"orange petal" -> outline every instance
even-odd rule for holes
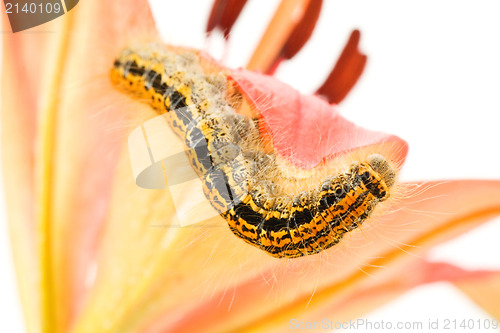
[[[412,281],[414,285],[438,281],[447,281],[452,283],[478,305],[487,312],[494,318],[500,318],[500,310],[498,306],[498,301],[500,298],[500,271],[482,270],[468,270],[446,263],[437,262],[436,264],[423,261],[417,271],[414,264],[411,270],[407,270],[409,278],[404,278],[399,275],[399,281]]]
[[[366,65],[367,57],[359,51],[358,46],[360,38],[360,34],[359,30],[354,30],[351,34],[348,41],[334,67],[321,87],[315,93],[324,98],[330,103],[337,104],[341,102],[346,96],[358,80],[362,73]]]
[[[192,293],[186,294],[186,304],[193,304],[182,311],[178,307],[175,316],[169,315],[176,308],[168,308],[157,317],[155,323],[145,332],[190,332],[202,329],[207,332],[232,331],[279,332],[288,331],[291,317],[305,322],[326,318],[334,318],[339,321],[348,320],[367,312],[394,298],[416,285],[439,279],[445,279],[486,276],[481,272],[469,274],[459,270],[447,269],[443,266],[442,274],[436,274],[417,257],[433,246],[463,233],[500,214],[500,181],[450,181],[441,183],[407,184],[414,187],[412,193],[397,200],[396,211],[372,220],[362,229],[352,232],[342,243],[320,255],[286,261],[262,261],[259,266],[247,266],[248,259],[240,259],[242,272],[252,271],[254,277],[234,279],[231,275],[225,275],[230,284],[203,302],[198,300],[203,290],[197,296]],[[408,280],[399,278],[408,274]],[[240,255],[249,255],[246,251]]]
[[[4,34],[4,59],[9,65],[4,67],[2,88],[3,120],[3,142],[12,146],[3,150],[6,176],[6,197],[10,198],[8,206],[21,291],[28,323],[33,332],[64,332],[83,301],[84,282],[95,251],[97,236],[105,215],[112,173],[121,141],[115,138],[126,136],[126,128],[113,131],[109,128],[110,121],[116,123],[126,119],[119,108],[108,107],[105,86],[113,93],[107,78],[107,72],[115,54],[132,39],[157,36],[147,2],[140,1],[114,2],[85,1],[76,6],[71,12],[34,30],[47,33],[32,33]],[[29,259],[31,255],[38,252],[39,263]],[[27,275],[25,266],[31,266]]]
[[[148,7],[140,2],[102,2],[87,0],[74,9],[71,27],[58,37],[59,47],[53,48],[56,57],[47,57],[51,85],[41,95],[48,99],[41,114],[42,133],[38,133],[44,154],[36,157],[34,164],[54,181],[50,185],[45,177],[36,181],[42,189],[38,198],[48,209],[38,217],[43,226],[41,239],[51,241],[45,256],[51,258],[48,273],[50,304],[54,306],[55,324],[43,317],[45,332],[158,332],[252,330],[266,331],[287,329],[290,318],[316,318],[326,312],[339,313],[341,318],[353,316],[363,300],[362,291],[386,290],[393,295],[381,293],[377,305],[408,287],[389,289],[398,273],[409,267],[405,264],[415,261],[398,247],[400,243],[418,246],[413,252],[419,253],[443,241],[466,231],[500,212],[500,182],[456,182],[409,185],[417,188],[394,201],[393,213],[371,220],[363,229],[354,231],[339,245],[319,255],[289,261],[274,259],[234,237],[223,220],[216,218],[196,227],[177,228],[171,224],[175,212],[168,191],[139,190],[133,181],[125,148],[127,133],[143,119],[152,115],[147,107],[115,92],[108,82],[108,70],[118,50],[131,41],[156,39],[156,35]],[[86,288],[85,281],[95,260],[97,268],[96,280],[90,279],[91,290]],[[359,300],[353,307],[341,307],[349,299]],[[15,161],[23,162],[28,154],[19,154]],[[95,25],[87,25],[96,16],[100,17]],[[364,312],[377,304],[365,303]],[[9,123],[20,126],[18,117]],[[95,58],[89,49],[100,52]],[[7,195],[17,195],[14,187]],[[15,97],[22,93],[14,90]]]
[[[55,144],[53,153],[43,158],[54,165],[52,189],[47,202],[51,209],[48,219],[53,237],[52,251],[54,278],[54,300],[56,309],[57,326],[61,332],[66,330],[80,310],[86,291],[85,281],[92,270],[101,231],[107,213],[111,191],[112,177],[123,142],[128,132],[126,124],[113,128],[109,125],[125,123],[134,113],[125,113],[118,103],[110,103],[110,97],[114,92],[108,78],[108,72],[116,54],[132,40],[157,40],[157,34],[147,1],[83,1],[72,11],[74,23],[68,31],[63,32],[68,40],[68,46],[65,56],[56,73],[63,73],[60,86],[54,98],[58,98],[53,135]]]
[[[493,317],[500,320],[500,309],[499,305],[500,295],[500,272],[496,272],[496,274],[491,274],[474,279],[462,279],[454,282],[454,285],[464,293],[479,306],[486,311]]]

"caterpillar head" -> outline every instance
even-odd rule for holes
[[[382,156],[378,154],[373,154],[368,157],[366,161],[373,170],[378,173],[385,184],[388,188],[392,187],[395,183],[397,174],[395,170],[387,160]]]
[[[359,178],[370,192],[381,201],[386,200],[389,196],[389,189],[395,184],[396,176],[395,170],[385,158],[378,154],[369,155],[365,162],[359,164],[355,164],[351,169],[351,174]]]

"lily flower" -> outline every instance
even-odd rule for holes
[[[495,318],[500,318],[497,302],[500,283],[500,272],[493,270],[464,270],[447,263],[430,263],[425,256],[430,249],[496,217],[500,212],[500,180],[466,180],[403,183],[400,195],[358,229],[347,234],[342,243],[319,254],[293,259],[276,259],[236,238],[218,216],[201,225],[180,228],[170,225],[176,214],[170,191],[138,188],[130,170],[127,140],[129,132],[156,114],[150,107],[114,90],[108,73],[116,55],[127,45],[160,41],[147,0],[86,0],[62,17],[32,29],[30,33],[3,34],[2,80],[2,157],[9,226],[18,284],[29,333],[281,332],[290,331],[291,319],[307,323],[333,317],[338,323],[357,318],[420,285],[436,281],[449,281]],[[315,96],[304,95],[265,73],[274,73],[282,62],[292,57],[309,38],[321,8],[316,1],[283,0],[246,70],[234,70],[213,62],[237,86],[245,101],[266,120],[261,133],[272,141],[277,152],[299,168],[310,168],[327,159],[369,155],[381,151],[388,154],[395,166],[401,167],[407,154],[407,143],[396,136],[364,129],[341,117],[335,104],[341,102],[360,76],[367,58],[357,48],[360,32],[353,32],[336,66]],[[227,37],[245,1],[217,0],[209,22],[209,30],[219,26]],[[214,61],[200,53],[206,61]],[[4,30],[8,29],[4,16]]]

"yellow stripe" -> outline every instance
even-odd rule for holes
[[[36,196],[39,209],[36,214],[36,222],[39,252],[39,259],[41,267],[41,320],[43,333],[57,333],[56,316],[56,309],[53,279],[52,233],[53,201],[53,193],[55,150],[57,139],[57,120],[59,108],[59,100],[62,83],[62,77],[65,72],[64,68],[69,53],[70,33],[73,22],[73,15],[71,13],[64,16],[58,46],[57,57],[53,62],[57,67],[48,72],[51,78],[48,91],[44,96],[48,96],[48,100],[44,101],[40,116],[40,132],[38,141],[42,144],[40,148],[41,153],[37,158]]]

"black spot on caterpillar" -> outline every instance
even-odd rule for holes
[[[189,51],[173,51],[159,44],[149,44],[125,49],[116,59],[111,70],[111,79],[114,85],[123,91],[148,102],[159,114],[170,112],[170,124],[175,133],[184,141],[188,158],[203,183],[203,190],[210,203],[227,222],[231,230],[236,236],[278,258],[291,258],[318,253],[340,242],[344,234],[357,228],[369,217],[378,203],[387,199],[396,177],[396,172],[385,158],[378,154],[370,155],[365,161],[353,163],[348,170],[325,177],[318,184],[298,193],[289,194],[278,180],[287,178],[295,182],[300,181],[279,171],[276,154],[263,149],[258,129],[252,119],[236,112],[228,98],[228,84],[225,75],[204,70],[196,53]],[[299,180],[307,183],[308,178]]]

